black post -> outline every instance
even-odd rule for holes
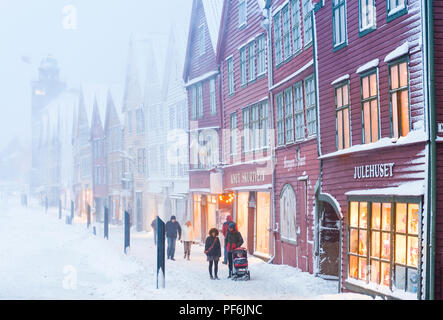
[[[126,211],[125,210],[124,225],[124,253],[127,254],[127,248],[131,247],[130,246],[130,217],[128,212]]]
[[[74,218],[74,201],[71,200],[71,212],[70,223],[71,225]]]
[[[161,288],[165,288],[165,224],[160,217],[157,217],[157,232],[155,236],[157,237],[157,290],[159,287],[159,283]]]
[[[109,239],[109,233],[108,235],[109,229],[109,224],[108,213],[108,209],[105,205],[104,210],[104,238]]]
[[[89,227],[91,223],[91,207],[88,203],[87,208],[87,227],[89,230]]]
[[[58,214],[59,221],[62,217],[62,202],[60,198],[59,203],[59,216]]]

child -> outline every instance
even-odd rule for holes
[[[209,261],[209,272],[211,280],[216,279],[214,280],[219,280],[218,275],[218,262],[221,255],[221,248],[220,241],[218,237],[219,232],[215,227],[209,230],[209,235],[206,240],[205,247],[205,251],[204,251],[207,256],[207,260]],[[214,278],[213,276],[212,267],[214,266]]]

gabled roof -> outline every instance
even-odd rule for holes
[[[226,24],[228,23],[230,17],[229,13],[231,6],[231,0],[225,0],[224,2],[220,25],[220,30],[218,34],[218,38],[216,54],[216,61],[220,63],[221,48],[223,47],[223,43],[225,35],[225,31],[227,30]],[[256,0],[258,4],[260,10],[262,11],[266,8],[271,6],[272,0]]]
[[[110,87],[107,92],[106,105],[106,114],[104,127],[106,131],[112,118],[115,118],[118,122],[121,126],[124,122],[123,118],[123,114],[120,112],[123,99],[123,91],[120,86],[115,85]]]
[[[224,3],[230,1],[220,0],[194,0],[192,6],[189,28],[185,59],[183,74],[183,78],[186,83],[189,71],[189,67],[191,55],[191,49],[193,32],[195,32],[198,26],[194,23],[197,19],[197,10],[199,6],[199,2],[201,2],[204,11],[205,17],[210,35],[212,46],[215,54],[217,52],[219,33],[221,29],[220,26],[222,14]]]

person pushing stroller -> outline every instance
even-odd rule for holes
[[[236,230],[236,226],[234,222],[230,222],[229,224],[228,231],[226,237],[226,247],[228,254],[228,260],[229,274],[228,278],[232,278],[233,268],[233,251],[237,248],[241,247],[241,246],[244,242],[240,232]]]

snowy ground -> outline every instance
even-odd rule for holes
[[[121,226],[110,226],[110,240],[103,239],[103,225],[97,225],[97,237],[80,222],[67,226],[63,220],[57,220],[57,209],[50,209],[47,215],[42,207],[32,206],[23,209],[15,198],[0,202],[0,299],[371,299],[367,296],[352,294],[337,294],[337,282],[320,279],[291,267],[265,264],[262,260],[253,257],[249,259],[252,280],[245,282],[234,282],[227,279],[227,266],[220,264],[219,281],[209,280],[207,266],[201,245],[193,245],[191,253],[191,261],[183,260],[183,246],[178,242],[175,261],[166,260],[166,289],[157,290],[155,276],[156,259],[152,233],[131,233],[131,248],[128,255],[123,255],[123,232]]]

